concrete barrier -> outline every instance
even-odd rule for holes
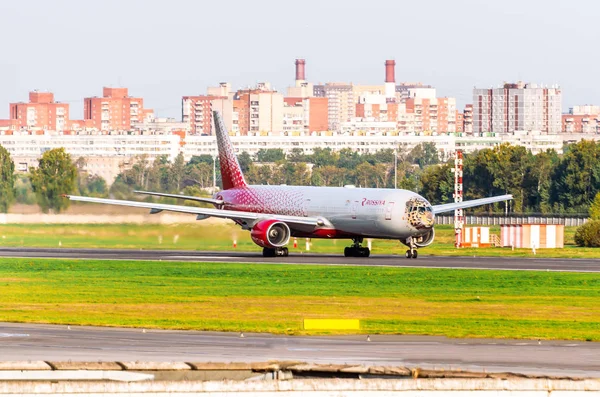
[[[41,371],[0,371],[0,381],[18,381],[22,380],[33,381],[86,381],[95,380],[118,381],[128,382],[154,380],[154,375],[140,373],[120,371],[100,371],[72,370],[50,371],[43,370]]]
[[[509,396],[546,397],[550,395],[563,397],[580,396],[592,397],[600,395],[600,380],[575,381],[538,379],[516,379],[510,380],[488,379],[371,379],[364,380],[348,379],[305,379],[297,380],[254,382],[215,381],[203,382],[133,382],[129,383],[88,381],[84,382],[0,382],[0,396],[8,395],[12,397],[48,394],[130,394],[142,394],[146,397],[169,395],[173,396],[182,395],[199,394],[212,397],[228,395],[242,395],[246,397],[264,397],[276,395],[315,396],[416,396],[432,397],[453,396]]]
[[[48,370],[52,370],[52,367],[43,361],[8,361],[4,362],[0,362],[0,371],[31,371],[35,370],[37,371]]]
[[[173,371],[188,370],[192,370],[191,366],[184,362],[152,362],[128,361],[126,362],[119,362],[117,363],[126,370],[131,371]]]
[[[225,363],[187,362],[186,364],[190,366],[193,370],[200,371],[223,371],[232,370],[234,371],[245,370],[257,372],[263,372],[278,371],[280,368],[280,364],[273,362],[257,362],[251,363],[239,362]]]
[[[54,370],[84,370],[107,371],[119,371],[125,368],[115,362],[70,362],[72,361],[64,362],[60,362],[48,361],[47,364]]]

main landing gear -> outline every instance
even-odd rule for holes
[[[282,256],[286,257],[289,255],[289,251],[287,247],[281,247],[279,248],[263,248],[263,257],[271,257]]]
[[[406,242],[405,245],[406,245],[410,248],[405,252],[405,257],[411,259],[409,258],[415,259],[418,257],[417,246],[414,242],[412,237],[409,237]]]
[[[344,257],[370,257],[370,249],[367,247],[362,247],[361,245],[364,239],[360,238],[354,238],[353,241],[353,245],[344,249]]]

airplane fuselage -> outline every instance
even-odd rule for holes
[[[306,217],[322,217],[324,223],[316,227],[296,227],[290,231],[293,237],[325,238],[375,238],[404,240],[409,237],[428,234],[434,224],[434,216],[429,202],[416,193],[406,190],[339,187],[261,186],[228,189],[218,193],[214,197],[225,202],[223,209],[238,211]]]

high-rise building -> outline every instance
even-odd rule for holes
[[[372,93],[364,94],[359,97],[356,106],[356,117],[358,118],[369,119],[375,121],[389,121],[394,122],[398,121],[398,104],[394,102],[389,102],[390,98],[386,94]],[[395,100],[393,93],[391,99]]]
[[[472,134],[473,132],[473,105],[468,103],[465,107],[463,115],[464,132],[467,134]]]
[[[400,103],[404,103],[407,99],[412,98],[427,98],[431,99],[436,98],[436,89],[430,85],[424,85],[421,83],[409,83],[406,82],[395,85],[396,97]]]
[[[271,89],[269,83],[259,83],[257,88],[242,90],[237,91],[233,99],[233,104],[234,112],[237,112],[239,129],[239,133],[243,135],[274,132],[281,132],[283,129],[283,95]]]
[[[502,88],[490,89],[473,89],[473,132],[477,134],[484,132],[511,133],[517,131],[537,131],[543,133],[559,133],[561,129],[562,100],[561,95],[561,90],[557,87],[548,88],[519,82],[515,84],[504,84]]]
[[[434,134],[450,132],[456,132],[456,102],[455,98],[432,98],[407,98],[405,105],[405,112],[414,116],[410,117],[400,116],[399,132],[413,132],[430,134]]]
[[[456,132],[459,133],[463,133],[464,131],[464,113],[457,110],[456,113]]]
[[[300,132],[307,133],[328,131],[328,102],[327,98],[320,98],[316,97],[302,98],[284,97],[283,118],[283,131],[288,133],[293,132]]]
[[[238,131],[234,122],[233,100],[225,96],[203,95],[196,96],[186,96],[182,97],[182,121],[188,125],[191,134],[212,134],[212,115],[211,111],[218,111],[221,113],[225,127],[232,133],[237,133]]]
[[[143,98],[137,97],[129,97],[127,88],[119,88],[103,87],[103,97],[94,97],[84,98],[84,120],[91,120],[93,127],[104,131],[121,130],[129,130],[132,123],[138,123],[152,120],[154,117],[153,109],[145,109],[143,105]]]
[[[355,100],[353,86],[352,84],[342,83],[327,83],[324,87],[325,96],[328,100],[328,118],[329,130],[338,131],[342,123],[350,121],[351,119],[355,117]]]
[[[10,119],[15,120],[12,124],[18,128],[62,131],[69,128],[69,104],[57,102],[54,101],[54,93],[34,91],[29,93],[29,102],[11,103],[9,106],[10,110]]]

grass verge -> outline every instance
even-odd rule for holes
[[[596,274],[547,272],[345,267],[282,265],[115,261],[27,259],[4,259],[0,269],[0,317],[2,321],[225,331],[265,332],[303,334],[302,323],[303,318],[360,318],[363,333],[444,335],[452,337],[526,338],[600,340],[600,279]]]
[[[79,224],[59,225],[53,224],[25,225],[0,225],[0,247],[34,247],[151,249],[208,250],[232,250],[235,239],[239,251],[257,252],[262,249],[250,241],[249,233],[230,223],[209,224],[198,222],[189,224],[151,225],[147,224]],[[436,241],[431,245],[421,249],[420,254],[443,256],[497,256],[534,257],[533,252],[528,249],[488,248],[472,248],[458,249],[454,248],[454,229],[447,225],[436,226]],[[565,249],[537,249],[537,257],[576,258],[600,258],[600,249],[575,247],[573,237],[576,228],[565,228]],[[349,245],[349,240],[334,240],[314,239],[311,243],[311,252],[322,253],[342,253],[344,248]],[[373,254],[392,254],[403,255],[406,248],[395,240],[372,240]],[[298,248],[293,248],[293,239],[290,243],[290,253],[305,251],[306,245],[304,239],[298,239]],[[499,234],[499,226],[490,228],[492,234]]]

